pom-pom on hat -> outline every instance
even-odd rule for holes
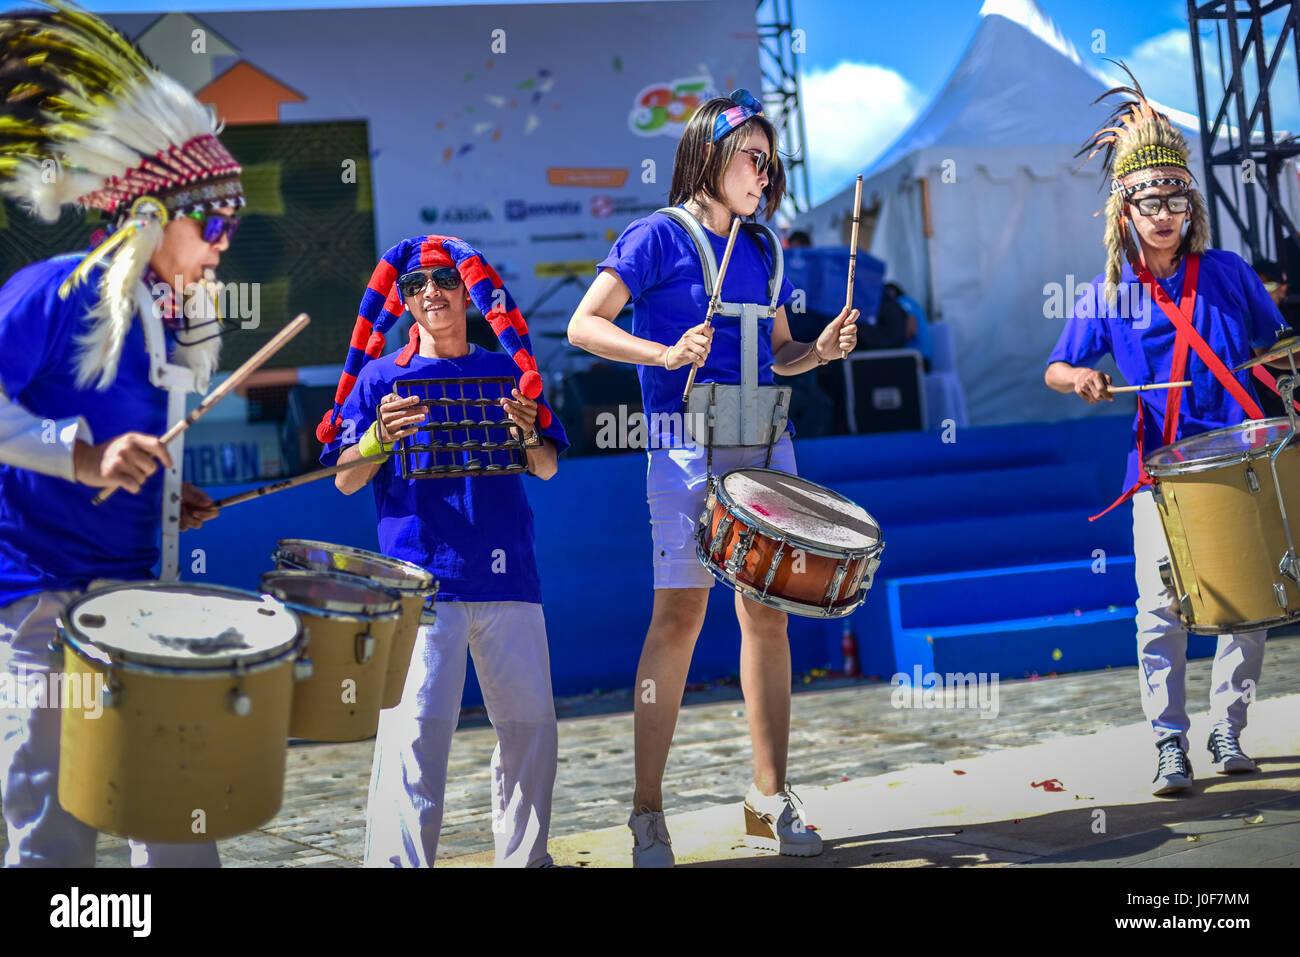
[[[519,391],[538,402],[538,426],[545,428],[552,422],[552,412],[542,396],[542,386],[525,319],[497,273],[477,250],[459,238],[430,235],[403,240],[389,249],[376,266],[361,301],[347,356],[332,409],[326,412],[315,433],[322,444],[334,441],[339,436],[342,408],[366,362],[383,354],[387,332],[406,309],[395,281],[401,276],[417,269],[451,266],[458,271],[471,300],[482,313],[503,346],[523,372]],[[409,341],[395,361],[400,366],[407,366],[419,347],[419,326],[413,323]]]

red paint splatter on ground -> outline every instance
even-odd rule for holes
[[[954,769],[953,772],[956,775],[965,775],[966,773],[965,771],[959,770]]]
[[[1063,784],[1057,779],[1053,778],[1038,782],[1031,782],[1031,787],[1037,788],[1042,787],[1045,791],[1052,792],[1059,792],[1064,790]]]

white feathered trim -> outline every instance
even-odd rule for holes
[[[154,253],[163,241],[163,226],[151,219],[126,238],[112,256],[99,281],[99,299],[89,312],[90,329],[77,337],[78,346],[76,383],[79,388],[87,388],[93,382],[97,390],[105,390],[115,381],[124,341],[137,312],[136,288]]]
[[[190,325],[202,324],[198,329],[181,333],[185,338],[205,339],[193,345],[182,345],[179,341],[173,345],[170,357],[172,363],[187,367],[195,373],[197,392],[206,393],[212,375],[217,371],[223,339],[217,334],[222,330],[213,321],[217,316],[215,305],[207,290],[199,283],[191,297],[192,302],[187,304],[186,314],[194,317],[189,320]]]

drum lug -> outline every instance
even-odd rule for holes
[[[354,650],[355,659],[358,664],[366,664],[372,659],[376,645],[376,640],[369,632],[356,635]]]
[[[301,681],[309,679],[314,675],[314,665],[311,657],[301,657],[294,662],[293,671],[293,677],[295,681]]]
[[[1287,608],[1288,604],[1285,586],[1283,583],[1275,582],[1273,586],[1276,601],[1279,607],[1284,610]]]
[[[1251,494],[1257,494],[1260,490],[1260,485],[1258,477],[1252,466],[1247,466],[1245,474],[1248,488]]]
[[[718,555],[724,543],[734,524],[735,519],[733,515],[728,514],[720,520],[714,535],[709,546],[709,551],[710,557]]]
[[[1159,506],[1163,507],[1166,503],[1159,483],[1152,486],[1152,497],[1154,502]]]
[[[106,710],[121,707],[123,695],[122,686],[115,679],[111,670],[106,677],[105,683],[101,686],[100,701],[101,707]]]
[[[757,533],[756,528],[750,527],[741,533],[725,566],[727,573],[733,576],[737,575],[751,549],[753,541]]]
[[[827,603],[824,612],[828,616],[832,613],[836,599],[848,569],[848,563],[846,560],[838,563],[828,586],[825,598]]]
[[[237,716],[244,717],[250,714],[252,709],[252,703],[251,698],[243,688],[242,681],[240,686],[230,692],[229,696],[228,705],[231,711]]]
[[[1298,565],[1295,553],[1289,549],[1279,562],[1278,569],[1279,573],[1290,579],[1300,585],[1300,568]]]
[[[1158,570],[1162,584],[1172,592],[1176,585],[1172,570],[1172,561],[1168,558],[1162,558],[1158,564]]]
[[[786,544],[785,539],[780,539],[776,550],[772,557],[768,570],[764,579],[762,591],[762,597],[766,598],[773,582],[779,567],[783,561]]]

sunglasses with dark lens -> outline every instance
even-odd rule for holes
[[[1167,208],[1170,213],[1174,215],[1186,213],[1190,207],[1190,197],[1185,193],[1166,196],[1153,196],[1129,201],[1136,206],[1143,216],[1150,217],[1158,215],[1162,207]]]
[[[427,277],[423,272],[415,271],[402,275],[396,282],[403,297],[408,298],[418,295],[423,290],[430,279],[441,289],[449,291],[456,289],[461,283],[460,275],[455,268],[448,266],[434,268]]]
[[[770,159],[769,155],[761,150],[753,149],[742,149],[741,152],[748,154],[754,163],[756,174],[762,175],[769,165]]]
[[[194,211],[186,215],[200,222],[203,240],[210,244],[218,243],[224,235],[232,240],[238,228],[240,221],[239,216]]]

